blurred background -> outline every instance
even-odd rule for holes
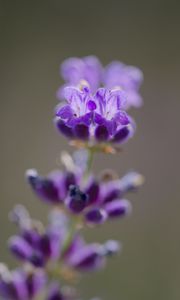
[[[109,262],[106,271],[84,277],[80,287],[85,300],[95,295],[101,296],[104,300],[132,300],[136,299],[157,300],[180,300],[180,237],[179,233],[180,221],[180,198],[179,158],[180,148],[179,132],[180,92],[179,88],[180,48],[180,5],[178,1],[155,0],[117,1],[54,0],[24,1],[0,0],[0,29],[1,37],[0,72],[0,189],[0,261],[7,261],[12,267],[16,264],[7,252],[6,239],[16,230],[8,221],[8,213],[16,203],[23,203],[31,212],[34,217],[45,216],[47,209],[32,193],[24,179],[25,169],[35,167],[44,175],[57,166],[57,160],[62,149],[72,150],[54,128],[52,121],[54,108],[57,103],[55,95],[57,89],[62,82],[59,75],[59,65],[67,57],[74,56],[97,55],[104,64],[116,59],[141,68],[144,73],[145,80],[141,91],[144,99],[144,107],[140,110],[130,110],[139,125],[135,138],[124,147],[124,152],[116,156],[97,155],[94,165],[97,173],[105,166],[115,168],[121,175],[132,168],[144,174],[146,182],[140,191],[130,197],[133,203],[134,211],[131,217],[85,233],[88,240],[104,240],[109,238],[120,239],[124,245],[122,254]]]

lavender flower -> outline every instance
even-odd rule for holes
[[[61,172],[52,172],[50,176],[46,177],[39,176],[37,172],[29,170],[26,174],[29,182],[36,195],[46,201],[48,198],[48,202],[56,206],[58,205],[75,215],[81,215],[81,222],[91,225],[96,224],[101,224],[110,219],[128,215],[131,211],[131,205],[129,201],[124,199],[125,194],[129,191],[135,190],[142,184],[143,180],[142,176],[135,172],[130,172],[120,179],[111,179],[105,182],[91,175],[85,184],[83,181],[83,174],[78,173],[78,176],[73,173],[68,173],[67,171]],[[54,203],[53,193],[49,193],[47,198],[46,184],[45,186],[42,181],[49,182],[49,186],[56,186],[56,194],[58,195],[63,194],[63,197],[58,197]],[[35,174],[35,176],[32,181],[32,174]],[[59,174],[61,179],[58,182]],[[38,182],[38,186],[33,182]],[[79,186],[83,187],[81,191]],[[52,176],[52,174],[56,174],[56,176]],[[39,188],[40,185],[41,191]]]
[[[52,202],[55,204],[62,202],[67,195],[70,185],[74,185],[79,183],[79,175],[71,172],[66,172],[54,171],[47,176],[48,177],[43,177],[39,175],[37,171],[35,169],[31,169],[26,172],[26,176],[29,183],[38,196],[41,197],[44,201],[48,202]]]
[[[58,300],[78,300],[79,296],[75,290],[68,286],[73,282],[77,281],[82,273],[100,270],[106,265],[108,258],[120,252],[121,244],[117,241],[110,239],[101,244],[97,242],[87,243],[80,230],[86,226],[102,225],[106,221],[120,218],[127,215],[131,212],[131,204],[126,198],[126,193],[136,191],[143,181],[143,177],[139,173],[131,172],[120,178],[111,171],[104,171],[100,176],[96,176],[90,171],[93,155],[96,151],[112,152],[106,148],[116,149],[111,145],[123,143],[133,136],[135,129],[135,123],[125,110],[132,106],[139,107],[142,101],[139,92],[140,85],[142,81],[142,74],[140,70],[134,67],[127,66],[115,61],[104,70],[96,57],[90,56],[81,59],[77,58],[66,59],[61,68],[61,72],[66,84],[58,90],[58,98],[67,100],[66,104],[62,103],[57,107],[55,123],[60,132],[71,140],[75,140],[74,145],[82,144],[87,151],[77,151],[72,157],[66,153],[62,154],[61,159],[64,169],[55,171],[46,176],[42,176],[34,169],[28,170],[25,175],[33,191],[43,202],[49,204],[48,223],[45,225],[38,220],[32,219],[28,211],[21,205],[17,205],[9,215],[10,219],[18,228],[18,233],[9,239],[8,244],[10,251],[21,263],[21,267],[11,271],[4,264],[0,264],[0,296],[8,300],[31,300],[35,299]],[[98,300],[98,297],[91,300]]]
[[[55,123],[60,132],[65,136],[71,139],[78,139],[86,141],[89,141],[94,144],[101,143],[122,143],[132,137],[135,129],[134,123],[128,114],[123,109],[125,98],[124,92],[120,89],[111,90],[104,88],[98,89],[95,94],[92,94],[87,86],[84,86],[81,90],[75,87],[66,87],[64,90],[64,95],[68,105],[61,105],[57,109]]]
[[[143,75],[141,70],[136,67],[126,65],[121,62],[117,61],[112,62],[104,68],[102,66],[98,59],[94,56],[90,56],[82,58],[70,58],[64,61],[61,66],[61,73],[62,77],[67,84],[59,89],[57,95],[59,99],[64,99],[64,87],[68,86],[73,86],[77,87],[82,83],[80,82],[86,81],[89,86],[91,91],[94,92],[101,86],[111,89],[119,87],[126,93],[127,99],[126,103],[123,104],[123,108],[127,109],[131,107],[140,107],[142,104],[142,99],[139,92],[140,87],[143,80]]]
[[[14,255],[23,262],[27,262],[36,268],[44,268],[53,263],[57,263],[62,261],[71,269],[78,271],[85,271],[96,270],[103,267],[106,261],[106,257],[110,253],[106,251],[108,242],[103,245],[97,243],[95,244],[87,244],[79,233],[74,233],[67,238],[71,224],[67,223],[63,223],[63,226],[57,222],[59,218],[62,218],[62,213],[57,213],[50,217],[50,222],[47,228],[38,222],[33,220],[27,223],[32,225],[27,227],[25,222],[19,222],[19,234],[10,238],[9,243],[9,248]],[[118,243],[116,241],[112,242],[117,245],[115,251],[110,251],[114,253],[119,251]],[[34,232],[36,236],[34,240]],[[59,267],[59,273],[60,271],[60,265]]]
[[[3,264],[1,264],[0,267],[0,294],[4,297],[3,299],[11,300],[9,299],[18,300],[23,300],[27,299],[28,300],[32,299],[36,296],[42,291],[45,286],[47,280],[46,275],[44,271],[31,269],[31,270],[20,269],[20,268],[13,271],[9,271],[7,267]]]

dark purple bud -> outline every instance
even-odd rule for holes
[[[10,272],[5,264],[1,263],[0,264],[0,295],[1,297],[2,295],[3,299],[7,299],[10,295],[9,294],[9,286],[11,285],[11,281],[12,277]]]
[[[66,191],[68,191],[71,184],[72,185],[76,185],[77,183],[77,179],[74,173],[70,172],[68,172],[64,174],[64,183]]]
[[[95,136],[98,141],[107,141],[109,137],[109,133],[107,127],[104,125],[100,125],[96,128],[95,132]]]
[[[88,140],[89,136],[89,129],[87,125],[83,124],[78,124],[74,127],[74,131],[76,138],[83,140]]]
[[[105,222],[107,218],[107,214],[105,210],[98,208],[92,208],[92,209],[88,211],[85,215],[85,219],[87,223],[92,224],[101,224]]]
[[[75,213],[79,213],[83,211],[84,209],[88,204],[88,195],[85,193],[81,192],[79,188],[76,186],[70,186],[70,190],[68,198],[66,200],[66,204],[69,209],[73,212]]]
[[[59,191],[54,181],[50,178],[46,178],[39,176],[36,170],[32,169],[26,172],[26,176],[32,188],[36,194],[42,198],[49,201],[55,202],[59,202]]]
[[[96,103],[92,100],[89,100],[87,104],[88,108],[90,111],[94,111],[97,107]]]
[[[9,294],[11,295],[12,299],[19,300],[23,300],[28,298],[27,291],[27,287],[25,281],[24,272],[20,271],[17,270],[17,271],[12,272],[12,280],[10,285],[9,286]]]
[[[10,272],[6,267],[1,264],[0,267],[0,294],[4,297],[3,299],[21,300],[30,299],[34,298],[44,287],[46,282],[46,278],[44,273],[40,270],[36,270],[35,273],[31,272],[19,268],[14,271]]]
[[[96,203],[97,203],[99,195],[99,192],[100,188],[98,183],[94,178],[92,179],[91,179],[85,191],[88,196],[88,204],[90,205]]]
[[[59,285],[58,283],[54,283],[54,284],[50,286],[49,292],[48,295],[47,300],[64,300],[67,298],[65,298],[60,290]]]
[[[71,266],[81,271],[91,271],[96,270],[104,266],[104,258],[102,250],[103,250],[101,245],[97,244],[91,244],[86,246],[85,246],[80,249],[71,257],[71,261],[70,262]]]
[[[131,205],[129,201],[127,200],[120,200],[118,199],[106,204],[104,207],[109,217],[110,218],[114,218],[128,215],[131,211]]]
[[[74,253],[80,251],[78,250],[85,246],[85,243],[82,237],[76,234],[71,241],[65,248],[63,254],[63,258],[67,261],[72,257],[70,256],[74,255]]]
[[[22,260],[25,260],[32,256],[33,252],[33,250],[31,246],[21,237],[17,236],[12,236],[14,237],[11,237],[8,244],[11,251],[16,257]]]
[[[112,142],[119,143],[124,142],[131,134],[130,126],[125,126],[122,128],[115,134],[113,139]]]
[[[0,269],[0,293],[3,297],[3,299],[23,300],[28,298],[27,288],[25,283],[24,272],[20,270],[18,270],[11,272],[6,268],[4,268],[1,264]]]
[[[119,197],[120,191],[117,187],[113,186],[112,187],[108,187],[110,188],[106,191],[106,195],[105,193],[103,200],[103,203],[107,203],[112,201],[116,199],[117,199],[118,195]]]
[[[50,238],[47,234],[43,234],[40,238],[39,243],[39,249],[41,253],[42,251],[42,253],[45,258],[49,258],[51,255],[51,243]]]
[[[27,243],[28,241],[28,245],[29,243],[32,247],[36,247],[39,242],[40,236],[40,235],[37,229],[35,228],[28,228],[26,229],[27,228],[23,229],[22,234],[22,236]]]
[[[46,276],[43,271],[39,270],[37,270],[33,273],[27,274],[26,283],[27,288],[28,292],[28,295],[30,299],[33,298],[45,287],[47,279]]]
[[[43,267],[45,263],[45,259],[42,254],[43,253],[41,253],[37,251],[36,250],[30,258],[29,257],[29,262],[36,267],[40,267],[39,268]]]
[[[55,124],[57,128],[65,137],[69,138],[73,138],[74,136],[72,128],[68,126],[59,118],[55,118]]]

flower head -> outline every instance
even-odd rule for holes
[[[42,270],[38,270],[30,269],[28,270],[21,268],[10,271],[4,264],[0,264],[0,295],[4,298],[2,299],[13,300],[30,300],[37,296],[42,291],[45,286],[47,280],[45,272]]]
[[[136,172],[129,172],[124,177],[106,180],[102,178],[96,178],[95,176],[91,175],[85,183],[83,174],[75,175],[76,171],[67,176],[68,171],[60,172],[61,176],[61,180],[57,182],[56,177],[52,176],[53,172],[48,176],[44,177],[38,175],[37,171],[33,171],[36,175],[36,181],[40,184],[37,186],[32,183],[31,177],[32,171],[27,171],[27,172],[28,183],[29,182],[34,192],[43,200],[62,209],[75,216],[79,216],[80,223],[91,225],[101,224],[108,220],[128,215],[131,211],[131,203],[124,198],[127,192],[136,190],[143,182],[142,176]],[[61,196],[54,201],[53,193],[49,193],[47,199],[46,185],[39,183],[42,181],[49,182],[50,187],[56,185],[56,194]],[[39,192],[39,185],[41,188],[41,192]],[[27,247],[25,251],[29,251]]]
[[[132,136],[134,132],[134,125],[131,118],[128,115],[123,109],[123,107],[125,100],[125,93],[120,89],[111,90],[104,88],[98,89],[95,94],[92,94],[87,86],[85,86],[81,89],[74,87],[66,87],[64,90],[64,96],[68,104],[57,106],[55,123],[60,132],[67,137],[73,139],[78,139],[91,142],[92,143],[122,143]]]
[[[121,87],[126,94],[127,98],[126,104],[125,102],[124,105],[124,109],[126,109],[132,106],[137,107],[141,106],[142,104],[142,99],[139,93],[139,89],[141,85],[143,79],[143,75],[141,71],[141,70],[136,67],[132,66],[128,66],[120,62],[116,61],[114,61],[107,66],[104,71],[103,81],[105,86],[109,88]]]
[[[143,80],[143,76],[142,71],[138,68],[133,66],[129,66],[117,61],[112,62],[104,68],[102,66],[98,59],[94,56],[89,56],[82,58],[71,58],[67,59],[62,63],[61,68],[61,75],[65,82],[65,85],[59,89],[57,95],[59,99],[64,99],[64,88],[67,86],[71,86],[78,87],[85,80],[90,88],[91,92],[95,92],[98,88],[103,87],[107,88],[112,89],[119,87],[126,93],[127,99],[126,103],[123,104],[125,109],[132,107],[140,107],[142,104],[142,99],[139,92],[139,89]]]

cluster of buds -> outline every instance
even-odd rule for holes
[[[99,226],[106,222],[126,216],[132,211],[131,204],[125,197],[128,192],[136,191],[143,181],[143,177],[139,173],[132,171],[121,178],[112,171],[104,171],[99,175],[94,175],[91,170],[93,156],[96,151],[115,152],[115,145],[123,143],[133,136],[136,127],[134,121],[126,111],[132,106],[138,107],[143,102],[139,94],[139,88],[143,77],[141,71],[134,67],[125,65],[119,62],[113,62],[104,69],[96,57],[75,58],[68,59],[61,65],[61,73],[65,83],[56,94],[61,101],[55,111],[55,124],[59,131],[70,140],[72,145],[84,148],[76,151],[72,156],[66,153],[62,153],[61,160],[63,164],[62,170],[56,170],[45,176],[41,176],[35,169],[31,169],[26,172],[26,179],[36,196],[49,206],[48,220],[46,227],[42,222],[32,219],[26,209],[18,204],[10,214],[10,220],[18,226],[18,234],[9,239],[8,244],[10,251],[21,263],[20,267],[11,272],[4,264],[0,264],[0,294],[4,299],[15,300],[76,300],[81,298],[77,290],[71,287],[71,283],[76,284],[79,280],[82,273],[99,270],[105,267],[108,258],[118,253],[121,249],[121,244],[114,240],[108,240],[101,244],[97,242],[93,243],[86,243],[81,231],[82,228]]]

